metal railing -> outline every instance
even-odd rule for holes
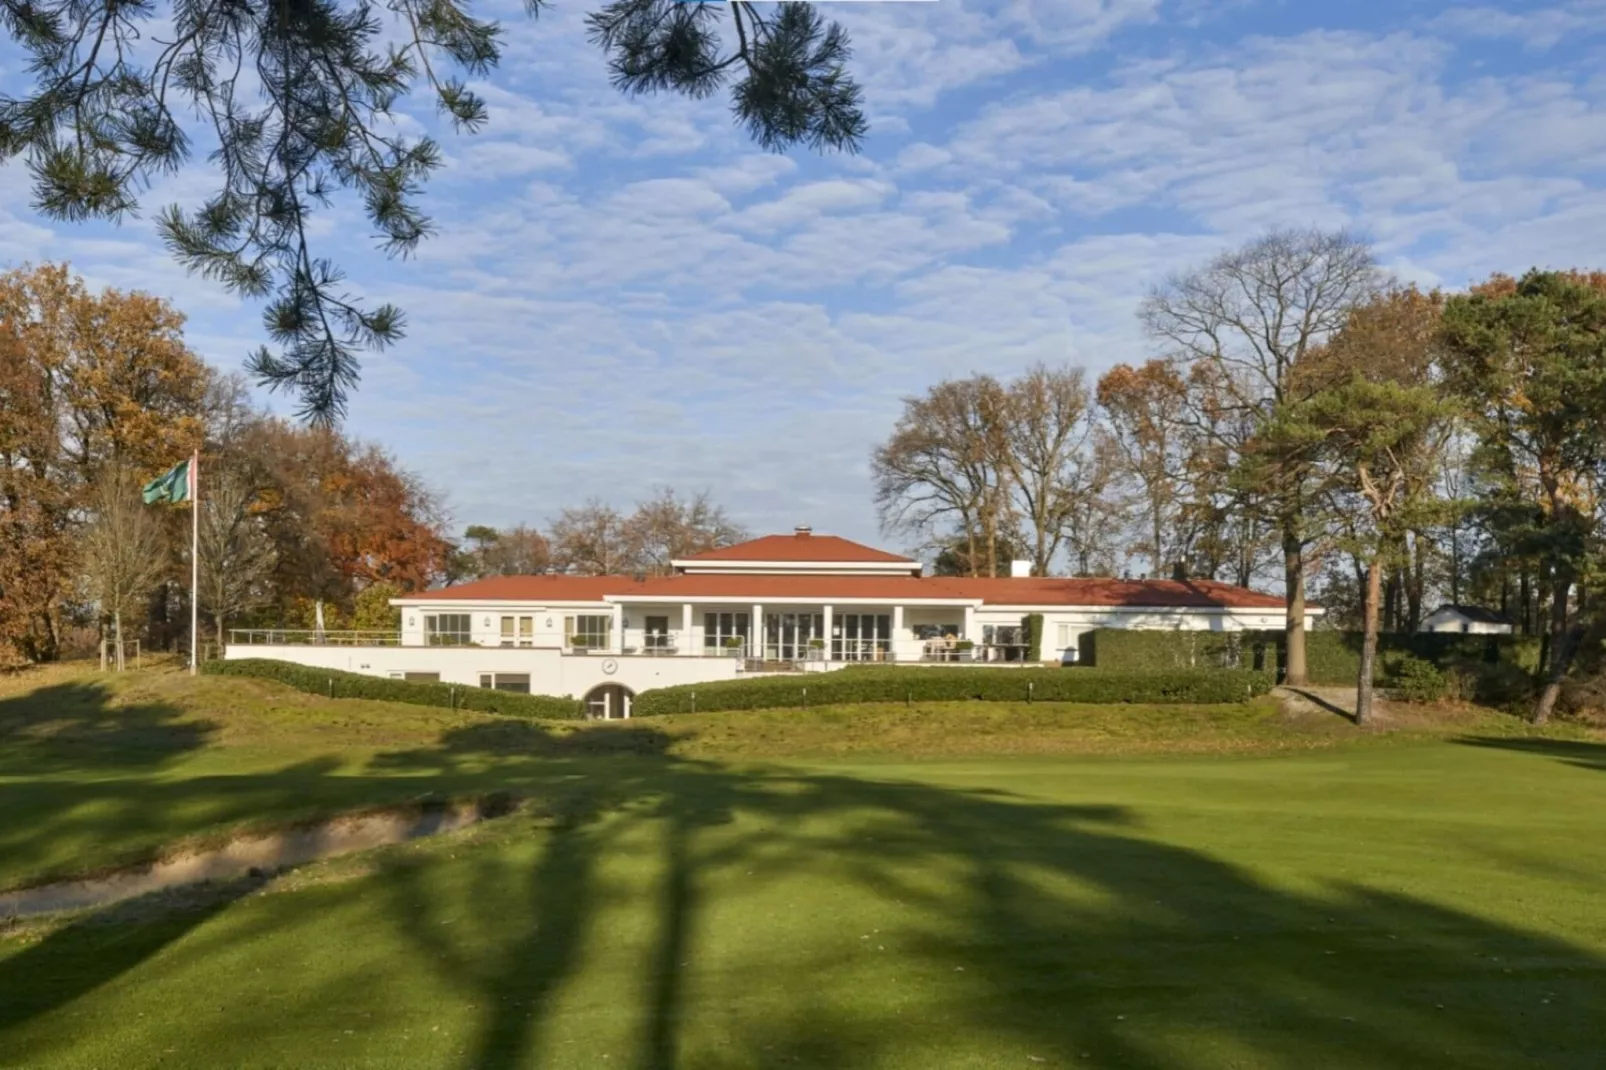
[[[383,630],[331,630],[299,629],[231,629],[230,644],[258,645],[400,646],[401,638],[397,631]]]

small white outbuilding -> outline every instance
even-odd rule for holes
[[[1426,616],[1421,623],[1419,631],[1471,634],[1511,634],[1514,630],[1514,622],[1501,613],[1481,607],[1461,604],[1445,604]]]

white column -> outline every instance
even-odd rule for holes
[[[833,605],[822,605],[822,637],[825,645],[822,654],[823,660],[830,661],[832,656]]]
[[[746,656],[763,659],[764,655],[764,645],[763,604],[753,604],[750,626],[749,649]]]
[[[976,622],[976,610],[974,605],[967,605],[964,609],[964,629],[962,637],[978,645],[980,644],[980,636],[977,631]]]
[[[684,603],[682,607],[682,615],[681,637],[678,649],[681,655],[698,653],[698,648],[694,642],[693,629],[693,606],[689,603]]]
[[[893,607],[892,620],[892,634],[890,646],[890,655],[894,660],[898,659],[907,645],[904,634],[904,607],[900,604]]]
[[[622,652],[624,642],[623,625],[623,605],[615,602],[612,607],[612,633],[610,647],[610,652],[617,654]]]

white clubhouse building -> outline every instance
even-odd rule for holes
[[[393,600],[401,612],[400,634],[236,632],[227,658],[265,657],[354,672],[585,699],[594,717],[627,717],[634,694],[649,688],[735,678],[744,673],[827,671],[864,662],[1025,664],[1024,617],[1043,615],[1042,659],[1052,663],[1073,662],[1081,633],[1097,628],[1191,629],[1229,631],[1283,627],[1283,599],[1221,582],[1031,577],[1018,562],[1010,578],[925,577],[919,561],[800,527],[794,534],[767,536],[672,562],[672,574],[661,576],[526,575],[494,577]]]

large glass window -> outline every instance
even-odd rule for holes
[[[750,613],[711,612],[704,615],[704,651],[715,655],[725,653],[735,655],[745,650],[750,634]]]
[[[890,614],[845,614],[833,619],[831,643],[833,660],[860,661],[885,660],[890,656],[892,630]]]
[[[565,617],[566,644],[575,649],[611,649],[612,615],[591,614]]]
[[[424,618],[426,645],[437,646],[463,646],[472,644],[471,631],[471,615],[466,614],[426,614]]]

